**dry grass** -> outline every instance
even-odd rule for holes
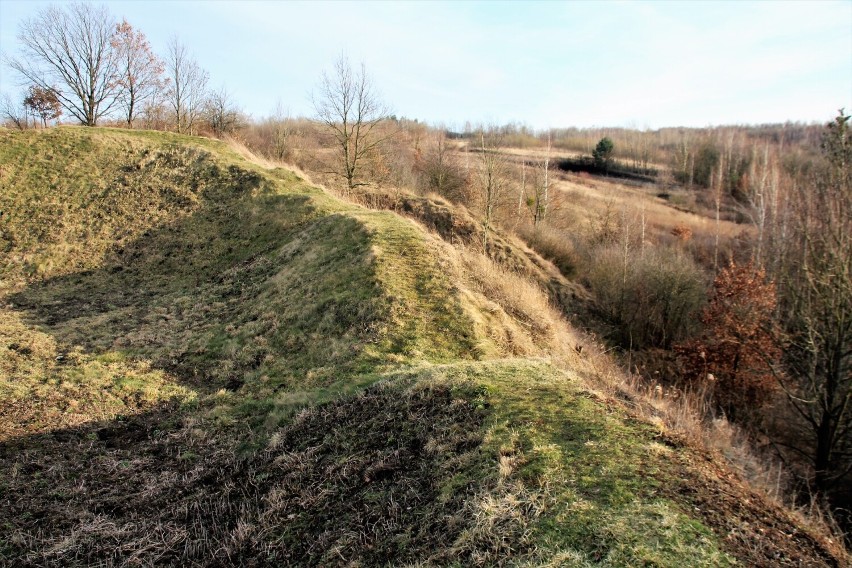
[[[727,479],[759,497],[766,505],[793,522],[807,527],[823,546],[839,559],[849,559],[852,555],[846,550],[843,534],[829,513],[818,503],[813,500],[809,506],[801,506],[791,501],[789,473],[780,462],[769,456],[757,452],[749,435],[723,417],[714,416],[715,410],[706,391],[684,391],[649,382],[640,376],[626,372],[610,354],[611,349],[607,348],[593,336],[587,336],[584,341],[583,364],[579,369],[589,384],[605,399],[615,399],[626,405],[636,417],[655,427],[661,436],[707,452],[707,460],[719,472],[724,464],[730,468]],[[771,554],[771,548],[759,552]]]
[[[677,196],[670,201],[657,197],[654,191],[630,186],[613,181],[597,179],[580,183],[568,176],[554,184],[555,189],[565,194],[564,207],[575,214],[587,219],[599,219],[610,215],[627,216],[637,234],[641,233],[644,224],[646,240],[651,243],[667,243],[671,237],[670,232],[677,226],[682,225],[691,229],[696,238],[715,237],[717,230],[716,222],[707,210],[696,214],[676,206]],[[723,243],[739,237],[749,231],[749,227],[721,219],[718,226],[718,232]]]
[[[583,263],[583,259],[576,249],[572,238],[573,232],[569,230],[561,230],[549,225],[536,227],[529,224],[520,224],[515,231],[523,239],[539,254],[553,263],[565,277],[570,278],[576,275],[579,268]]]
[[[235,138],[229,136],[224,138],[225,142],[230,149],[246,161],[261,167],[267,170],[285,169],[315,186],[310,175],[294,163],[288,162],[281,162],[264,157],[254,152],[243,142]]]
[[[779,507],[785,488],[782,469],[777,463],[766,463],[754,453],[746,435],[724,419],[708,422],[703,419],[707,410],[702,404],[703,398],[693,394],[677,395],[656,386],[649,388],[625,374],[607,351],[596,343],[595,339],[576,333],[553,304],[550,296],[525,275],[457,242],[453,250],[444,248],[444,255],[462,266],[461,281],[468,290],[463,290],[481,334],[491,339],[498,348],[496,352],[480,347],[480,353],[489,356],[548,356],[564,368],[581,370],[605,397],[628,401],[638,418],[660,429],[661,434],[683,440],[695,447],[704,448],[731,464],[738,477]],[[683,223],[670,220],[673,209],[663,205],[646,212],[645,224],[657,223],[649,233],[658,234],[660,241],[675,240],[670,228],[684,227]],[[541,240],[535,248],[549,251],[552,259],[566,254],[573,259],[578,258],[571,241],[563,238],[551,228],[546,227],[535,234]],[[677,212],[677,216],[698,220],[706,230],[711,221],[691,213]],[[373,194],[371,199],[359,199],[360,203],[381,208],[387,205]],[[740,226],[722,221],[722,230],[739,236]],[[497,502],[489,499],[486,509],[499,517]],[[634,191],[634,201],[623,200],[623,204],[640,202],[648,197]],[[638,224],[642,222],[641,213],[634,213],[627,222]],[[826,525],[802,520],[824,534]],[[430,216],[419,213],[413,218],[429,223]],[[666,225],[656,222],[654,214],[666,219]],[[504,456],[500,467],[511,467]],[[400,211],[409,214],[414,210],[409,207]],[[487,527],[480,526],[476,530],[488,531]],[[452,243],[452,237],[439,235]],[[613,210],[611,201],[606,208]]]
[[[553,304],[548,294],[526,277],[503,267],[483,254],[463,249],[459,253],[464,272],[465,280],[472,291],[477,292],[497,307],[489,307],[487,303],[481,304],[486,326],[486,334],[503,347],[504,352],[514,355],[545,355],[563,361],[567,366],[577,358],[574,348],[578,343],[577,336],[560,312]],[[487,325],[487,323],[499,318],[501,326]]]

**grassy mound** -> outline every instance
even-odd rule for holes
[[[224,388],[265,400],[280,392],[349,386],[353,377],[413,358],[440,360],[476,357],[479,351],[495,351],[473,340],[473,323],[439,259],[437,246],[416,228],[388,213],[370,212],[334,201],[288,173],[259,171],[217,142],[177,138],[164,134],[60,129],[2,134],[2,236],[6,259],[1,277],[11,306],[3,312],[9,344],[27,361],[7,372],[5,405],[17,407],[25,400],[39,399],[42,386],[63,380],[29,372],[27,365],[60,371],[55,358],[71,352],[116,359],[142,359],[194,391],[211,392]],[[32,344],[43,339],[19,339],[15,330],[25,319],[46,331],[57,345],[45,351]],[[96,397],[106,379],[92,382],[91,396],[79,393],[81,400]]]
[[[840,565],[824,545],[786,515],[740,485],[723,467],[588,389],[579,375],[532,356],[558,351],[566,332],[539,288],[387,211],[371,211],[335,200],[287,171],[261,169],[217,142],[158,133],[64,128],[20,133],[0,131],[0,356],[0,562],[18,566],[149,565],[468,565],[617,566]],[[541,276],[547,264],[497,238],[507,255]]]

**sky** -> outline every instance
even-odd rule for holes
[[[311,94],[342,53],[355,64],[363,62],[379,93],[395,115],[460,129],[466,122],[492,124],[520,123],[536,129],[568,127],[657,127],[830,121],[840,107],[852,110],[852,1],[699,2],[695,1],[495,2],[331,2],[137,0],[104,2],[112,13],[145,33],[155,50],[164,55],[168,40],[176,35],[209,73],[212,88],[226,88],[240,108],[258,119],[272,114],[278,103],[293,116],[313,116]],[[0,0],[0,56],[16,55],[18,26],[49,2]],[[19,93],[18,77],[4,64],[0,64],[0,92]]]

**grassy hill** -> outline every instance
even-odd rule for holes
[[[507,237],[498,237],[497,265],[447,236],[462,212],[413,200],[390,209],[439,208],[450,223],[439,226],[341,202],[284,169],[260,168],[221,142],[151,132],[61,128],[26,132],[0,131],[0,458],[0,563],[18,566],[153,565],[219,565],[414,566],[441,565],[632,566],[840,566],[844,560],[830,542],[746,486],[713,454],[687,443],[660,422],[642,420],[615,397],[589,387],[600,382],[598,364],[573,351],[577,340],[541,290],[554,278],[546,263]]]

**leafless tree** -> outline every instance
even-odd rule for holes
[[[533,223],[536,228],[546,220],[548,211],[550,204],[550,178],[549,174],[551,153],[552,149],[552,141],[550,133],[548,132],[546,152],[544,159],[540,161],[536,169],[533,189],[535,194],[529,198],[528,205],[533,218]]]
[[[363,63],[358,70],[353,70],[348,58],[343,53],[335,63],[334,70],[331,75],[324,73],[318,91],[314,96],[313,102],[318,119],[324,124],[333,135],[339,154],[338,166],[333,172],[346,180],[347,188],[350,192],[365,183],[360,180],[363,162],[372,154],[377,151],[380,145],[389,136],[380,134],[376,127],[389,116],[388,109],[380,99]]]
[[[125,110],[126,121],[129,128],[133,128],[133,121],[143,104],[153,99],[156,94],[166,85],[162,76],[164,71],[164,64],[151,48],[145,35],[140,31],[134,28],[124,19],[120,24],[116,25],[115,32],[110,44],[117,54],[118,74],[117,82],[122,88],[122,93],[119,99]]]
[[[292,128],[290,124],[291,119],[289,110],[284,108],[283,102],[277,101],[273,116],[271,120],[272,126],[272,150],[274,158],[280,161],[284,159],[288,152],[289,140]]]
[[[714,272],[719,272],[719,247],[721,228],[721,210],[724,193],[724,166],[725,168],[724,156],[722,156],[718,164],[718,170],[711,172],[710,185],[714,190],[715,218],[714,255],[713,266]]]
[[[496,211],[500,204],[508,184],[508,166],[505,156],[500,152],[501,142],[500,136],[493,132],[486,135],[485,130],[480,130],[479,139],[477,176],[483,215],[483,248],[487,251],[489,235],[493,225]]]
[[[427,147],[423,154],[420,165],[424,178],[425,188],[430,191],[434,191],[443,196],[456,201],[467,202],[469,197],[466,193],[467,180],[448,139],[445,129],[439,128],[427,141]]]
[[[0,102],[0,115],[6,123],[11,125],[20,130],[25,130],[30,127],[29,112],[28,108],[22,103],[16,103],[9,94],[4,93]]]
[[[116,24],[112,16],[105,7],[87,3],[73,3],[63,7],[49,6],[21,24],[18,38],[22,46],[21,56],[10,59],[9,65],[29,83],[43,89],[51,89],[58,84],[57,96],[67,111],[84,125],[93,126],[113,108],[123,87],[116,79],[118,75],[118,60],[111,43]]]
[[[173,124],[178,133],[186,132],[193,134],[197,121],[203,110],[207,85],[209,77],[208,73],[200,67],[185,45],[181,43],[177,37],[172,37],[168,45],[168,52],[166,60],[166,71],[170,82],[166,95],[167,100],[173,112]]]
[[[221,88],[210,92],[206,102],[206,114],[209,125],[213,132],[218,137],[231,133],[238,127],[241,118],[241,114],[233,101],[233,96],[223,85]]]
[[[776,225],[775,230],[786,229],[783,242],[779,233],[775,235],[776,250],[785,248],[785,262],[778,277],[782,299],[782,316],[788,331],[789,346],[787,351],[790,380],[785,386],[791,403],[807,427],[810,448],[798,448],[812,460],[815,490],[822,492],[835,487],[852,469],[852,139],[849,126],[850,117],[841,113],[826,129],[822,143],[825,162],[810,182],[795,184],[790,204],[793,210],[789,229]]]

